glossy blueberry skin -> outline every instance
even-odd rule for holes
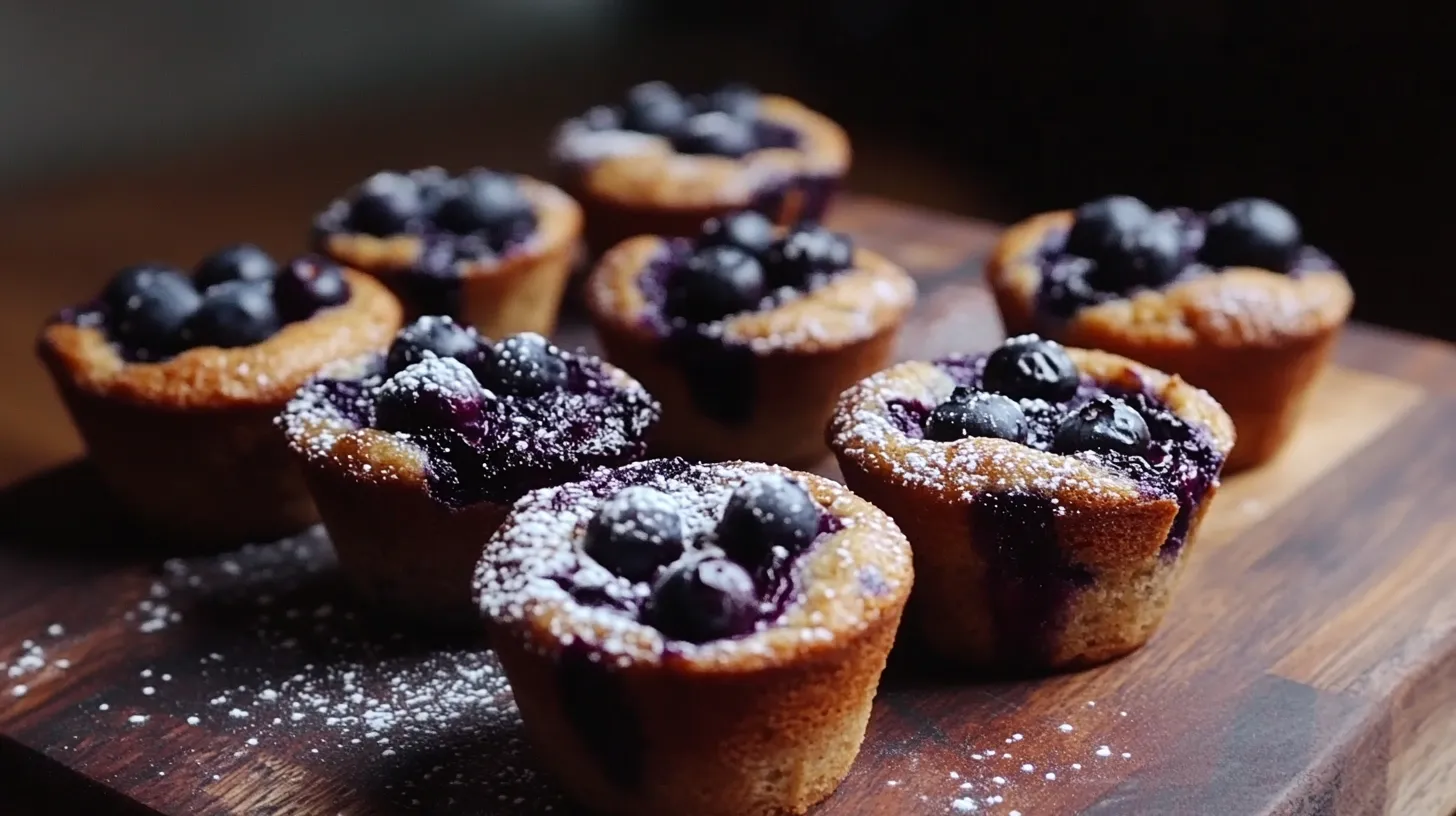
[[[1150,433],[1146,420],[1138,412],[1121,400],[1107,395],[1099,395],[1067,415],[1058,426],[1053,444],[1053,451],[1068,454],[1087,451],[1120,453],[1131,456],[1146,456],[1150,443]]]
[[[203,299],[191,282],[177,270],[160,265],[149,264],[129,267],[120,271],[108,284],[101,298],[107,314],[108,333],[134,360],[156,360],[169,356],[185,347],[181,331],[201,305]]]
[[[670,315],[695,324],[709,322],[731,315],[757,308],[768,292],[763,267],[755,257],[734,246],[717,245],[700,248],[689,257],[680,272],[673,277],[668,295],[667,311]]]
[[[282,320],[288,322],[307,319],[322,309],[341,305],[349,300],[350,294],[349,286],[339,265],[320,256],[304,256],[290,261],[279,271],[273,282],[273,296]]]
[[[680,564],[663,575],[656,584],[644,612],[645,620],[669,638],[696,644],[746,634],[753,631],[758,615],[758,602],[753,578],[745,568],[730,560],[719,558],[703,558]]]
[[[692,116],[683,123],[673,136],[673,146],[678,152],[688,154],[713,155],[735,158],[741,157],[758,148],[753,124],[717,110]]]
[[[194,285],[200,290],[206,290],[212,286],[234,280],[253,282],[265,282],[273,279],[279,271],[277,262],[267,253],[256,245],[244,243],[226,247],[210,255],[198,264],[193,273]]]
[[[1116,246],[1107,250],[1094,271],[1092,283],[1100,290],[1120,293],[1143,287],[1154,288],[1169,282],[1181,272],[1184,264],[1182,225],[1175,213],[1163,212],[1151,216],[1139,226],[1123,233]]]
[[[1076,210],[1075,219],[1067,237],[1065,253],[1100,261],[1121,244],[1125,236],[1137,230],[1152,216],[1152,211],[1145,203],[1134,197],[1122,195],[1111,195],[1082,205]]]
[[[567,367],[558,350],[539,334],[527,332],[506,338],[497,343],[483,357],[480,365],[482,378],[490,387],[506,394],[524,397],[530,397],[564,387],[567,381]]]
[[[803,552],[817,535],[822,510],[805,488],[797,481],[778,474],[759,474],[750,477],[734,491],[725,508],[717,528],[717,543],[732,560],[752,570],[768,565],[772,549],[780,546],[791,556]]]
[[[257,283],[238,280],[215,285],[205,293],[202,303],[183,328],[183,334],[189,346],[213,346],[221,348],[243,347],[260,343],[275,334],[283,323],[272,296],[271,287],[265,283]]]
[[[605,501],[588,525],[583,547],[587,554],[614,574],[635,582],[651,581],[659,569],[676,561],[684,553],[684,533],[682,519],[671,498],[662,492],[646,486],[633,486],[622,490]]]
[[[807,287],[815,275],[829,275],[849,268],[853,262],[854,245],[848,237],[817,225],[802,225],[789,232],[769,249],[766,259],[767,270],[774,286]]]
[[[750,121],[756,119],[761,102],[761,93],[752,86],[742,83],[729,83],[712,92],[708,98],[708,106],[711,110],[720,111],[739,119]]]
[[[375,406],[375,425],[382,430],[412,433],[426,433],[441,430],[455,432],[468,440],[477,439],[486,431],[485,408],[493,396],[464,364],[451,358],[429,358],[413,364],[389,377],[380,387]]]
[[[660,82],[647,82],[635,86],[628,91],[624,114],[624,124],[627,129],[652,134],[671,136],[680,129],[691,113],[691,108],[678,92],[668,84]]]
[[[445,196],[434,216],[436,224],[445,230],[462,235],[482,233],[494,238],[498,246],[504,237],[513,234],[517,223],[534,220],[531,204],[521,190],[518,181],[511,175],[484,170],[475,170],[448,185]]]
[[[1225,203],[1208,214],[1204,242],[1198,253],[1199,261],[1213,267],[1250,266],[1284,273],[1293,267],[1303,246],[1301,225],[1288,210],[1274,202],[1261,198],[1244,198]]]
[[[372,176],[362,184],[351,202],[346,222],[349,229],[379,237],[385,237],[407,231],[412,221],[425,214],[426,202],[424,192],[416,181],[407,175],[393,172],[381,172]]]
[[[925,437],[936,441],[949,442],[972,437],[1002,439],[1022,443],[1027,440],[1028,428],[1024,413],[1017,402],[1001,394],[973,391],[964,387],[957,387],[949,399],[937,406],[925,420]]]
[[[724,245],[736,247],[756,256],[763,254],[771,247],[776,239],[775,225],[768,217],[756,211],[748,210],[710,219],[704,223],[698,242],[699,246],[711,246]]]
[[[1053,403],[1065,401],[1075,394],[1079,383],[1079,373],[1075,364],[1061,345],[1044,340],[1034,336],[1012,338],[988,355],[982,375],[982,386],[984,390],[1005,395],[1013,399],[1039,399]]]
[[[386,372],[391,375],[425,358],[428,354],[458,359],[471,367],[479,360],[485,342],[473,328],[456,323],[450,316],[427,315],[416,319],[397,334],[387,353],[386,362]]]

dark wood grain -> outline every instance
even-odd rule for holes
[[[1456,352],[1444,344],[1353,326],[1288,452],[1265,468],[1229,480],[1213,509],[1170,617],[1150,646],[1109,667],[1029,682],[948,677],[925,666],[905,642],[891,659],[861,756],[841,788],[817,814],[997,813],[1449,814],[1456,802],[1456,521]],[[195,557],[170,566],[112,511],[83,462],[30,478],[0,495],[0,775],[48,779],[47,803],[76,812],[102,812],[103,802],[171,814],[274,813],[528,813],[573,811],[535,767],[501,684],[484,673],[461,682],[458,672],[491,666],[483,650],[402,631],[358,608],[338,586],[324,541],[307,539],[239,554]],[[985,348],[1001,335],[994,308],[976,277],[995,232],[986,226],[871,200],[853,199],[837,212],[836,223],[914,270],[922,284],[922,305],[907,326],[902,357]],[[328,722],[368,712],[372,697],[392,716],[424,712],[424,721],[378,728]],[[162,602],[178,617],[151,633],[140,631]],[[44,652],[17,676],[6,676],[26,652],[28,640]],[[440,704],[441,690],[473,689],[469,703]],[[591,343],[589,332],[576,323],[561,332],[567,342]],[[399,675],[416,694],[397,694]]]

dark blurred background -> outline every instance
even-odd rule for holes
[[[1241,0],[967,3],[872,0],[685,2],[681,0],[457,0],[405,3],[382,0],[265,0],[207,3],[184,0],[31,2],[0,0],[0,261],[9,313],[0,326],[1,423],[54,415],[22,450],[0,450],[4,480],[79,450],[30,351],[37,325],[53,308],[89,295],[118,265],[148,258],[187,264],[221,243],[250,238],[279,253],[300,249],[311,212],[352,182],[381,167],[486,165],[544,173],[544,143],[557,121],[649,77],[696,87],[734,78],[797,96],[844,122],[856,142],[852,189],[982,218],[1005,220],[1114,191],[1205,208],[1236,195],[1270,195],[1302,216],[1308,236],[1346,265],[1358,291],[1357,317],[1427,334],[1456,337],[1445,225],[1452,77],[1449,10],[1410,2],[1326,4]]]

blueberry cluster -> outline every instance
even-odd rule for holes
[[[595,131],[626,130],[667,137],[679,153],[740,157],[756,150],[769,147],[791,147],[796,140],[793,134],[771,126],[759,119],[760,93],[744,84],[728,84],[708,94],[684,95],[665,82],[646,82],[630,88],[622,105],[593,107],[578,119],[584,126]]]
[[[1245,198],[1227,202],[1203,216],[1183,210],[1154,210],[1137,198],[1115,194],[1080,206],[1063,245],[1051,247],[1044,272],[1042,300],[1050,312],[1066,318],[1080,307],[1124,295],[1137,289],[1162,287],[1190,269],[1248,266],[1284,273],[1296,270],[1305,250],[1300,224],[1288,210],[1264,198]]]
[[[342,304],[349,299],[349,287],[339,266],[319,257],[304,256],[280,265],[263,250],[248,243],[224,248],[202,260],[190,278],[178,269],[156,263],[130,266],[115,274],[103,291],[95,311],[88,312],[118,346],[125,359],[146,362],[166,359],[187,349],[204,346],[227,348],[253,345],[269,338],[287,323],[304,320],[321,309]]]
[[[751,633],[787,577],[788,565],[811,545],[820,532],[823,512],[801,483],[777,474],[752,475],[734,490],[714,530],[698,542],[689,541],[681,511],[673,497],[649,487],[631,486],[606,499],[590,522],[582,545],[586,554],[613,573],[631,581],[651,584],[650,596],[640,611],[641,619],[671,639],[699,643]]]
[[[1149,425],[1141,413],[1122,399],[1106,393],[1083,394],[1080,372],[1062,346],[1030,335],[1009,340],[986,357],[978,386],[957,386],[949,398],[929,412],[922,427],[926,438],[947,442],[972,437],[1003,439],[1067,454],[1089,451],[1148,457],[1151,440]]]
[[[666,316],[692,324],[700,324],[758,308],[784,289],[803,291],[813,288],[828,277],[851,268],[855,249],[849,237],[812,223],[799,224],[779,238],[772,222],[758,212],[745,211],[707,221],[684,259],[667,282]]]
[[[492,344],[473,329],[444,316],[423,316],[400,331],[388,351],[385,362],[385,378],[375,401],[375,426],[384,430],[417,433],[454,433],[476,442],[485,434],[486,405],[500,396],[533,397],[567,385],[568,373],[562,352],[537,333],[523,333]]]
[[[437,167],[407,173],[380,172],[363,181],[343,204],[340,212],[332,212],[338,229],[384,237],[401,234],[444,234],[454,236],[477,256],[502,253],[511,246],[525,240],[537,227],[536,213],[515,176],[476,168],[454,178]]]

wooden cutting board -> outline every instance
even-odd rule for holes
[[[1228,480],[1215,503],[1167,622],[1149,647],[1114,664],[1078,674],[1015,682],[944,676],[899,653],[892,657],[861,754],[850,776],[819,814],[1448,814],[1456,804],[1456,424],[1456,350],[1439,343],[1356,326],[1349,329],[1290,449],[1266,468]],[[0,775],[47,789],[46,812],[108,812],[322,814],[573,812],[532,760],[504,683],[488,651],[399,631],[360,608],[338,587],[325,540],[314,535],[228,554],[167,560],[117,518],[83,462],[15,484],[0,496]],[[914,270],[922,284],[921,306],[907,327],[902,357],[988,348],[1000,338],[994,308],[977,277],[995,233],[988,227],[895,205],[853,199],[837,212],[836,225]],[[591,343],[581,324],[568,322],[563,341]]]

